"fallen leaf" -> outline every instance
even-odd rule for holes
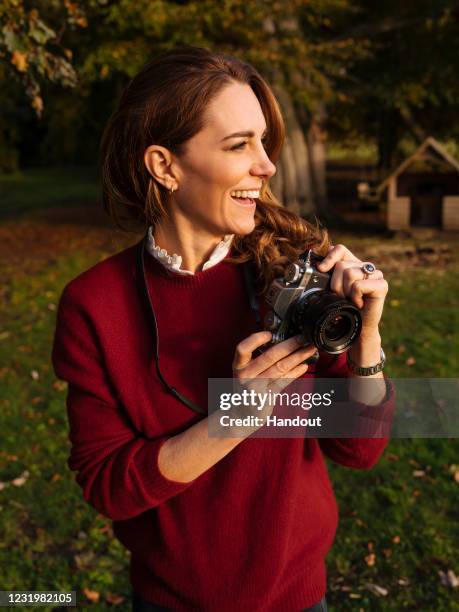
[[[99,592],[95,591],[93,591],[87,588],[83,588],[83,592],[87,599],[91,601],[96,603],[100,600],[100,596]]]
[[[409,580],[405,578],[401,578],[397,580],[397,581],[400,586],[408,586],[409,584]]]
[[[16,478],[11,481],[11,484],[18,487],[24,485],[28,478],[30,474],[26,469],[20,476]]]
[[[389,301],[390,305],[394,307],[398,307],[400,305],[400,301],[396,299],[393,299]]]
[[[404,351],[405,353],[406,347],[403,345],[399,345],[394,349],[394,353],[397,354],[402,354]]]
[[[66,390],[67,388],[67,384],[65,381],[57,380],[52,384],[53,389],[54,389],[59,392],[62,392]]]
[[[414,470],[412,474],[413,474],[413,477],[417,477],[417,478],[426,476],[425,475],[425,471],[423,470]]]
[[[373,553],[371,553],[365,557],[365,561],[368,566],[374,566],[376,562],[376,555]]]
[[[125,599],[124,597],[118,594],[107,593],[106,597],[106,601],[111,604],[117,605],[122,603],[126,600]]]
[[[440,577],[441,583],[445,586],[451,588],[457,588],[459,585],[459,580],[455,574],[452,570],[448,570],[446,573],[440,570],[438,573]]]
[[[17,348],[18,352],[24,353],[28,353],[32,352],[33,349],[31,345],[19,345]]]
[[[38,380],[39,378],[39,374],[37,370],[32,370],[30,373],[31,376],[33,380]]]
[[[400,543],[401,539],[399,535],[395,535],[392,539],[392,542],[397,544]]]
[[[0,483],[0,491],[7,487],[9,483],[1,482]]]
[[[83,552],[79,554],[74,555],[74,560],[77,568],[81,570],[85,570],[91,567],[93,561],[95,557],[94,551],[88,550],[90,551]]]
[[[416,359],[412,356],[411,356],[405,361],[406,365],[410,366],[415,364],[416,363]]]
[[[38,539],[42,539],[46,536],[46,532],[43,528],[39,527],[37,527],[35,528],[36,536]]]
[[[367,583],[364,585],[364,589],[365,588],[376,595],[384,597],[388,595],[389,591],[385,588],[373,583]]]

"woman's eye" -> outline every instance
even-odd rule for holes
[[[248,142],[244,141],[232,147],[231,150],[233,150],[242,149],[247,143]]]
[[[231,150],[236,150],[241,149],[247,145],[247,141],[245,141],[231,147]],[[268,140],[266,137],[264,139],[263,137],[261,141],[262,143],[264,148],[266,148]]]

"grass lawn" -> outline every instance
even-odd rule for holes
[[[65,407],[66,385],[55,379],[49,359],[58,298],[66,282],[99,260],[133,242],[111,231],[80,222],[54,222],[35,214],[17,219],[4,219],[0,226],[0,253],[4,262],[0,306],[0,426],[3,433],[0,458],[0,589],[76,591],[80,606],[102,611],[115,604],[118,610],[129,610],[128,554],[113,536],[110,522],[87,505],[66,464],[69,448]],[[422,440],[393,440],[378,465],[372,471],[356,471],[329,464],[340,509],[340,523],[335,544],[328,558],[329,590],[327,597],[332,611],[351,610],[459,610],[457,591],[442,584],[438,572],[451,569],[458,575],[457,546],[459,535],[457,517],[459,446],[456,439]],[[459,288],[458,261],[447,255],[454,252],[455,238],[442,237],[443,251],[436,253],[423,252],[425,240],[360,237],[336,233],[334,240],[348,245],[359,256],[385,262],[390,288],[382,329],[390,377],[457,377],[459,369]]]
[[[97,174],[94,168],[63,166],[65,167],[50,170],[49,168],[30,169],[25,172],[19,172],[9,175],[0,175],[0,219],[16,218],[41,209],[55,206],[66,207],[80,205],[84,202],[93,202],[99,199],[99,190]]]

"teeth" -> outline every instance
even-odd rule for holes
[[[260,194],[259,190],[247,190],[239,191],[241,190],[237,190],[230,193],[231,196],[239,198],[253,198],[251,199],[259,198],[259,194]]]

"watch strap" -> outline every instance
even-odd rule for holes
[[[380,358],[380,362],[375,365],[366,367],[359,366],[353,362],[349,354],[348,350],[346,358],[347,360],[347,364],[350,370],[355,374],[359,376],[369,376],[378,373],[383,370],[386,360],[386,356],[381,346]]]

